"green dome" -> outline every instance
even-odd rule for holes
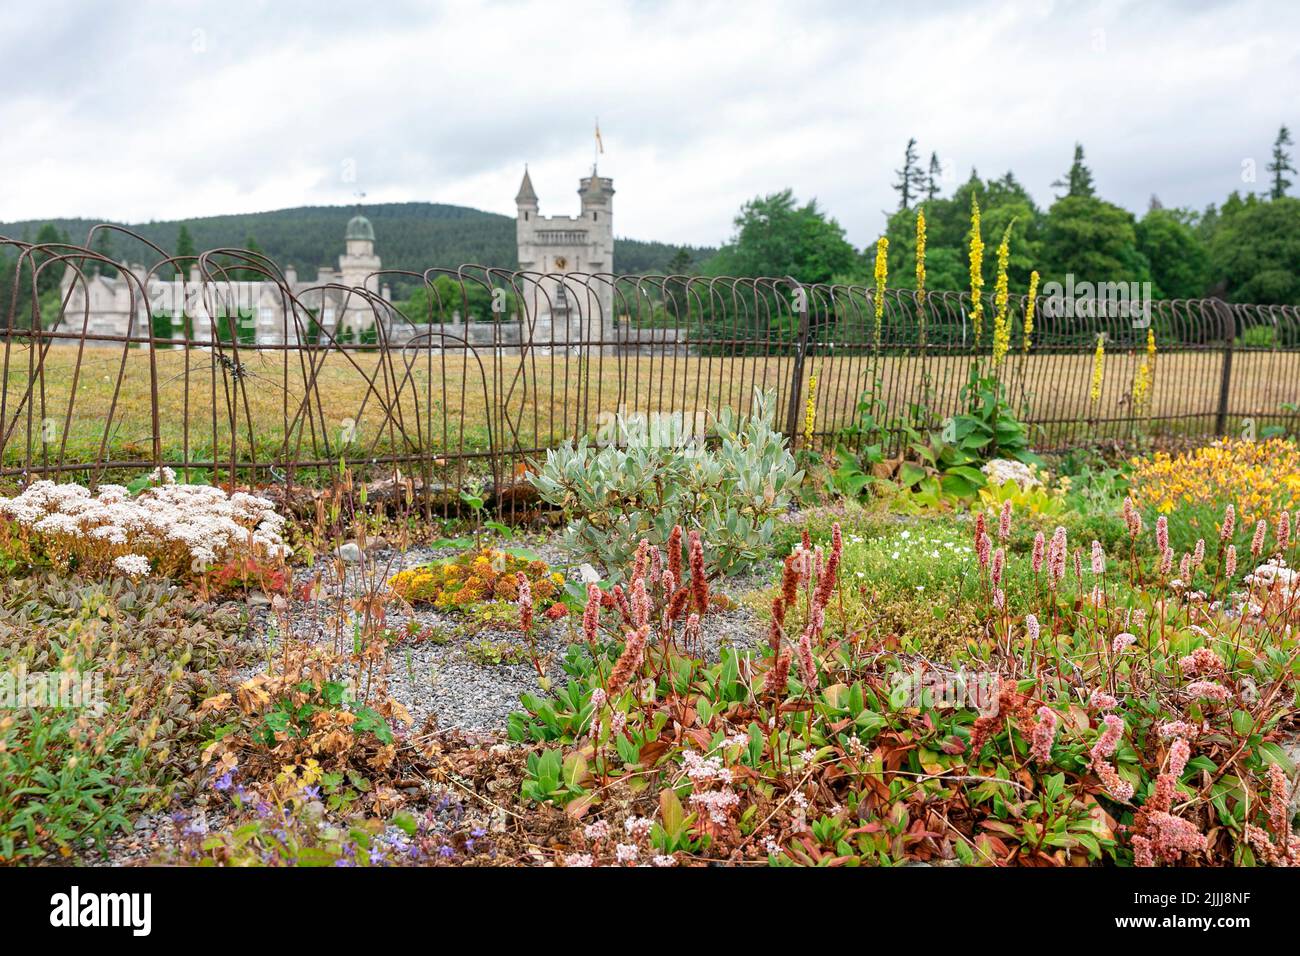
[[[375,237],[373,226],[367,218],[359,214],[349,220],[345,235],[345,240],[363,240],[374,241]]]

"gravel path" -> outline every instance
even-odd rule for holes
[[[521,693],[542,693],[541,683],[521,635],[509,626],[473,626],[468,616],[417,606],[409,610],[396,603],[387,607],[387,627],[404,634],[409,620],[417,621],[424,639],[398,641],[388,650],[388,693],[408,710],[417,729],[432,717],[440,729],[454,729],[489,735],[504,733],[509,713],[519,709]],[[349,604],[402,569],[458,555],[463,548],[423,548],[406,552],[374,549],[361,561],[347,564],[342,588],[342,603]],[[319,574],[324,588],[322,600],[314,603],[292,600],[288,618],[296,637],[333,644],[335,630],[322,618],[341,601],[333,561],[295,573],[295,584],[303,585]],[[763,639],[762,629],[750,608],[738,606],[704,616],[703,645],[705,657],[715,659],[722,646],[746,646]],[[537,622],[536,650],[551,683],[561,685],[567,676],[561,665],[567,647],[576,634],[577,621]],[[580,580],[577,567],[564,567],[567,557],[552,540],[493,542],[495,547],[525,547],[575,581]],[[770,582],[766,569],[728,582],[726,592],[733,598]],[[255,618],[259,634],[274,641],[272,616],[264,606]],[[494,664],[482,650],[505,652],[512,660]],[[345,645],[351,642],[350,624],[340,638]],[[251,669],[237,676],[242,681],[257,670]]]

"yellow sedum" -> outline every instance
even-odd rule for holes
[[[1279,512],[1300,507],[1300,449],[1291,441],[1275,438],[1263,441],[1225,439],[1174,457],[1161,451],[1148,458],[1133,458],[1132,493],[1135,503],[1166,515],[1195,506],[1234,504],[1241,527],[1250,527],[1261,518],[1273,525]]]
[[[523,572],[530,583],[534,600],[542,609],[558,600],[564,581],[563,575],[552,571],[544,561],[522,558],[497,549],[485,548],[480,551],[470,551],[455,559],[403,570],[389,579],[388,584],[393,592],[410,603],[428,603],[439,609],[454,610],[493,600],[514,601],[518,598],[518,573]]]

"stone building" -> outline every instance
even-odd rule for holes
[[[591,174],[579,181],[580,212],[578,216],[540,216],[539,201],[527,169],[516,197],[518,269],[535,275],[523,277],[525,315],[533,344],[539,345],[601,338],[612,341],[614,326],[614,299],[612,282],[614,269],[614,240],[612,216],[613,179],[599,176],[594,166]]]
[[[221,337],[229,337],[231,316],[242,340],[265,344],[290,344],[309,339],[329,341],[327,332],[344,341],[360,341],[373,334],[376,308],[366,297],[348,290],[361,289],[390,302],[391,290],[379,282],[380,259],[376,253],[374,228],[367,218],[357,213],[346,225],[344,254],[338,259],[338,268],[320,267],[316,280],[300,280],[293,265],[284,270],[285,287],[273,281],[232,281],[215,274],[203,278],[196,263],[185,278],[149,274],[143,266],[122,264],[118,276],[108,277],[92,267],[82,270],[84,281],[70,268],[63,274],[61,292],[66,305],[56,330],[136,338],[169,337],[202,342],[211,341],[214,317]],[[298,301],[297,309],[284,291],[286,287]],[[137,318],[133,327],[130,321],[133,310]]]

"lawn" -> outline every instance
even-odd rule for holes
[[[126,349],[53,345],[45,356],[30,403],[27,394],[33,351],[15,343],[6,357],[3,465],[150,460],[155,410],[162,458],[171,462],[250,461],[337,461],[342,449],[350,460],[425,453],[434,458],[489,450],[539,449],[570,435],[590,433],[610,411],[719,411],[724,405],[746,409],[756,386],[777,391],[778,422],[785,423],[792,357],[734,357],[646,354],[579,356],[565,355],[379,353],[363,351],[306,353],[270,349],[241,352],[242,369],[233,374],[204,350],[156,350]],[[1220,386],[1221,354],[1217,352],[1160,354],[1149,408],[1135,417],[1130,397],[1138,356],[1108,355],[1099,401],[1089,400],[1092,355],[1044,354],[1012,355],[1004,373],[1013,401],[1027,401],[1038,447],[1061,447],[1089,438],[1122,437],[1146,430],[1173,435],[1213,433]],[[868,355],[813,355],[806,364],[798,421],[812,378],[816,377],[816,430],[821,444],[854,419],[858,398],[874,376],[892,415],[919,402],[937,419],[957,409],[970,359],[950,356],[888,356],[875,373]],[[1276,416],[1283,401],[1295,401],[1291,352],[1241,352],[1235,355],[1229,404],[1231,428],[1243,417]]]

